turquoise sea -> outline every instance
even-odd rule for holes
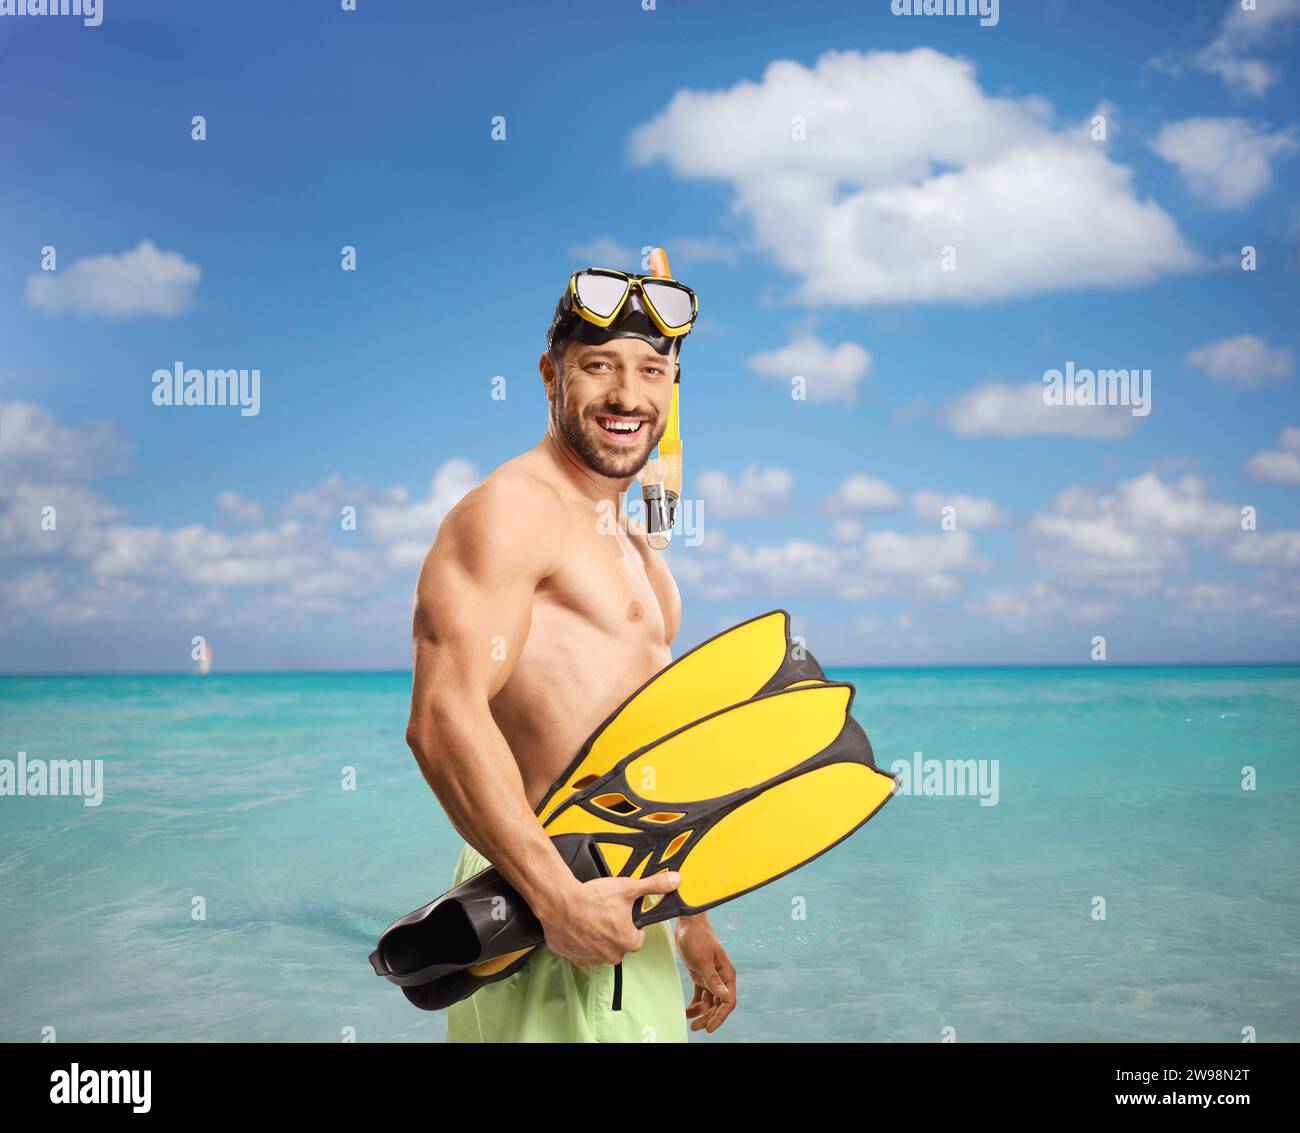
[[[839,670],[859,686],[855,709],[885,767],[900,759],[998,761],[998,804],[983,807],[977,797],[899,795],[861,832],[809,867],[711,914],[739,972],[740,1008],[712,1040],[937,1042],[953,1027],[957,1041],[1239,1041],[1248,1027],[1263,1041],[1300,1041],[1300,667],[1099,668]],[[444,1017],[420,1012],[370,970],[366,956],[384,925],[447,887],[459,843],[403,745],[409,674],[0,677],[0,759],[103,759],[105,800],[96,808],[70,797],[0,797],[0,1041],[36,1041],[52,1026],[60,1041],[338,1041],[354,1028],[358,1041],[441,1040]],[[1254,768],[1255,790],[1243,790],[1244,768]],[[206,920],[191,917],[197,897],[206,905]]]

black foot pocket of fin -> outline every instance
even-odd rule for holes
[[[401,987],[409,1001],[424,1010],[439,1010],[466,998],[487,984],[511,976],[525,965],[533,949],[545,943],[542,927],[520,896],[495,867],[489,867],[420,909],[396,921],[383,934],[369,960],[376,973]],[[552,839],[562,858],[580,881],[593,880],[611,873],[590,834],[566,834]]]

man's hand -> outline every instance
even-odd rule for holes
[[[546,915],[538,914],[545,932],[546,942],[553,952],[580,967],[620,963],[625,955],[641,949],[645,936],[644,930],[637,928],[632,920],[632,906],[642,895],[671,893],[680,883],[680,875],[670,871],[642,879],[602,878],[577,885]]]
[[[737,1002],[735,969],[703,913],[692,917],[679,917],[676,923],[676,939],[678,951],[695,986],[693,999],[686,1009],[686,1017],[692,1020],[690,1030],[704,1030],[711,1034],[718,1029],[735,1008]]]

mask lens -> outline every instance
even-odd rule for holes
[[[577,295],[582,306],[601,318],[610,318],[618,308],[628,289],[627,280],[613,276],[590,273],[582,273],[577,278],[575,286]]]
[[[665,324],[672,328],[683,327],[691,323],[693,315],[693,305],[691,293],[683,287],[667,282],[643,279],[642,288],[647,298]]]

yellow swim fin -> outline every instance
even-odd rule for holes
[[[678,657],[626,699],[587,740],[565,773],[556,780],[536,809],[543,822],[584,785],[608,771],[621,757],[703,716],[743,700],[805,680],[824,680],[824,675],[816,661],[790,638],[790,618],[782,609],[743,622]]]
[[[613,874],[642,876],[673,869],[682,876],[680,888],[652,906],[648,897],[633,918],[640,925],[702,911],[772,881],[826,851],[866,822],[893,794],[894,778],[875,767],[870,742],[851,715],[852,685],[824,682],[764,694],[722,709],[625,756],[615,766],[570,796],[544,824],[550,835],[590,834]]]

